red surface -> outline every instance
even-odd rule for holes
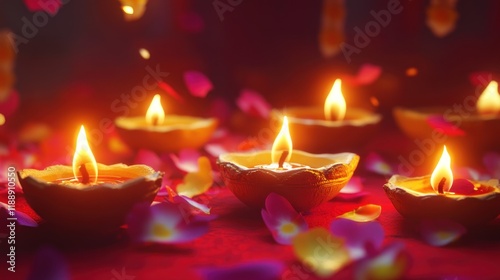
[[[117,279],[123,270],[130,276],[136,276],[136,279],[199,279],[195,268],[206,266],[227,266],[251,260],[268,259],[277,259],[284,262],[289,271],[296,263],[291,247],[276,244],[262,221],[259,211],[253,211],[244,206],[226,188],[220,188],[220,192],[212,199],[213,213],[220,217],[210,223],[210,232],[190,244],[162,247],[138,248],[128,243],[125,235],[112,240],[103,241],[101,245],[67,237],[63,238],[50,236],[44,228],[17,230],[17,272],[6,274],[5,248],[2,248],[2,268],[0,272],[0,279],[25,279],[31,268],[34,253],[41,244],[50,243],[60,250],[68,264],[72,279]],[[403,220],[390,203],[382,189],[385,179],[371,176],[366,183],[366,189],[371,194],[355,202],[348,202],[335,199],[306,214],[305,217],[310,227],[322,226],[326,227],[335,216],[367,203],[382,204],[382,213],[379,219],[384,228],[386,236],[385,242],[403,241],[413,261],[408,278],[417,279],[496,279],[500,276],[500,223],[494,223],[487,227],[470,232],[457,244],[443,248],[432,247],[421,240],[412,224]],[[347,279],[352,278],[353,269],[349,266],[337,275],[338,279]],[[283,279],[315,279],[310,275],[300,276],[289,272]],[[21,196],[18,196],[17,206],[19,210],[30,212]]]

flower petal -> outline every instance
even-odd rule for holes
[[[193,96],[204,98],[213,88],[213,85],[211,81],[202,73],[197,71],[188,71],[184,73],[184,80],[186,84],[186,85]]]
[[[356,84],[359,85],[367,85],[372,83],[376,81],[380,76],[382,72],[382,68],[380,66],[367,63],[364,63],[360,68],[355,78]]]
[[[184,149],[180,151],[178,156],[174,154],[170,154],[170,156],[176,167],[183,171],[188,172],[196,172],[198,169],[198,159],[200,158],[200,154],[198,151],[191,149]]]
[[[397,279],[402,279],[408,270],[410,263],[409,257],[405,251],[403,243],[395,242],[388,245],[379,253],[359,261],[355,267],[355,279],[365,280],[366,279],[382,279],[386,280]]]
[[[232,280],[236,279],[241,280],[252,280],[256,279],[263,280],[272,280],[281,279],[281,275],[284,269],[283,263],[274,260],[270,261],[253,261],[240,264],[231,267],[225,268],[214,268],[210,267],[199,269],[200,273],[205,280]]]
[[[363,191],[363,187],[362,180],[361,178],[357,176],[353,176],[346,185],[346,186],[341,189],[339,195],[338,195],[333,199],[348,200],[354,200],[364,196],[368,194],[368,192]]]
[[[183,195],[190,198],[197,195],[201,194],[208,190],[213,183],[213,178],[211,166],[209,159],[203,156],[198,159],[198,171],[188,173],[184,178],[182,183],[177,186],[177,192],[179,195]]]
[[[29,280],[63,280],[70,279],[70,274],[66,262],[64,258],[59,252],[52,248],[47,246],[44,246],[36,253],[31,270],[27,278]]]
[[[449,220],[426,220],[421,223],[420,228],[420,232],[423,239],[429,244],[433,246],[444,246],[452,243],[457,240],[466,233],[466,228],[460,224]]]
[[[170,86],[170,85],[165,82],[161,81],[158,82],[158,87],[164,91],[166,93],[178,101],[182,103],[184,102],[184,100],[177,91]]]
[[[376,221],[361,223],[346,219],[334,219],[330,226],[330,230],[333,235],[337,237],[343,238],[350,253],[351,258],[356,260],[364,257],[374,252],[374,250],[378,250],[381,246],[384,238],[384,232],[382,226]]]
[[[239,109],[245,113],[255,117],[266,118],[268,117],[271,110],[271,105],[266,101],[262,95],[255,91],[247,89],[243,89],[240,93],[239,97],[237,98],[236,103]]]
[[[463,136],[467,133],[464,131],[445,119],[442,115],[432,115],[434,116],[429,116],[426,120],[429,125],[434,129],[440,131],[446,135],[453,136]]]
[[[381,212],[381,207],[380,205],[370,204],[366,204],[368,205],[361,206],[353,211],[347,212],[337,217],[347,219],[358,222],[367,222],[372,221],[376,219],[380,216]]]
[[[57,13],[61,6],[63,5],[62,0],[24,0],[24,2],[28,9],[32,12],[40,11],[44,11],[48,13],[53,16]]]
[[[162,161],[158,155],[154,152],[149,150],[141,149],[137,152],[137,154],[134,160],[134,163],[139,164],[144,164],[149,166],[156,170],[159,170],[162,165]]]
[[[377,174],[384,175],[391,175],[395,173],[393,169],[381,156],[376,153],[372,152],[370,152],[366,157],[365,161],[365,165],[366,169]]]
[[[17,210],[9,210],[9,205],[4,203],[0,202],[0,219],[3,221],[9,221],[6,219],[11,218],[16,218],[15,222],[19,225],[30,227],[37,227],[38,225],[39,224],[28,215],[24,213]],[[0,231],[1,232],[3,232],[6,227],[2,227]]]
[[[350,263],[351,260],[347,249],[342,239],[332,236],[330,232],[323,228],[315,228],[306,232],[298,234],[293,240],[293,245],[294,253],[301,262],[317,275],[323,277],[327,277],[332,275],[337,272],[345,266]]]

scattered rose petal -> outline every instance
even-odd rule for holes
[[[179,195],[183,195],[190,198],[197,195],[201,194],[208,190],[213,183],[213,178],[211,166],[209,159],[203,156],[198,159],[198,171],[188,173],[184,178],[182,183],[177,186],[177,192]]]
[[[134,242],[141,243],[148,243],[148,242],[164,244],[171,244],[189,242],[205,234],[208,230],[208,223],[200,221],[193,222],[184,218],[179,206],[164,202],[150,206],[146,204],[140,204],[135,206],[127,218],[128,230],[129,234]]]
[[[243,89],[240,94],[236,101],[238,108],[245,113],[251,116],[262,118],[268,118],[271,110],[271,105],[266,101],[262,95],[255,91],[247,89]]]
[[[354,85],[366,85],[371,84],[377,80],[380,76],[382,72],[382,68],[380,66],[366,63],[362,65],[361,66],[356,75],[355,77],[347,76],[343,79],[344,82],[353,84]]]
[[[32,12],[40,11],[44,11],[48,13],[53,16],[57,13],[61,6],[63,5],[62,0],[24,0],[24,2],[28,9]]]
[[[45,246],[40,249],[37,252],[31,268],[31,270],[27,278],[29,280],[63,280],[70,279],[69,269],[65,260],[63,256],[57,251],[51,247]]]
[[[429,116],[426,120],[429,125],[434,129],[438,130],[446,135],[453,136],[463,136],[465,135],[465,131],[452,124],[452,123],[444,119],[445,118],[441,115],[432,115],[434,116]]]
[[[445,246],[457,240],[466,233],[465,227],[458,223],[448,220],[426,220],[421,223],[420,228],[420,232],[423,239],[429,244],[433,246]]]
[[[379,205],[371,204],[367,204],[356,209],[338,216],[338,218],[342,218],[347,219],[358,222],[367,222],[372,221],[376,219],[380,216],[381,212],[381,206]]]
[[[203,73],[196,71],[188,71],[184,73],[184,80],[186,84],[187,87],[193,96],[204,98],[213,88],[213,84],[212,83]]]
[[[236,265],[231,267],[223,268],[214,268],[210,267],[199,269],[200,274],[202,275],[203,279],[210,280],[232,280],[236,279],[241,280],[252,280],[256,279],[263,280],[272,280],[281,279],[281,276],[284,269],[284,265],[280,262],[272,260],[274,261],[253,261]]]
[[[210,208],[206,205],[184,196],[174,195],[171,199],[167,199],[166,202],[176,205],[179,209],[184,219],[188,221],[204,221],[208,222],[217,218],[217,215],[210,214]]]
[[[222,144],[215,143],[205,144],[205,149],[211,156],[216,157],[217,157],[222,154],[228,152],[228,150],[226,150]]]
[[[357,260],[373,253],[381,247],[384,237],[384,232],[382,226],[376,221],[361,223],[346,219],[334,219],[330,226],[330,230],[333,235],[344,239],[346,246],[350,253],[351,259]]]
[[[314,273],[321,277],[328,277],[339,271],[351,261],[349,254],[349,252],[345,246],[343,239],[334,236],[327,230],[323,228],[315,228],[299,234],[292,240],[294,252],[298,259]]]
[[[28,215],[24,213],[17,210],[9,210],[9,205],[4,203],[0,202],[0,218],[3,224],[4,222],[9,223],[13,221],[7,219],[10,218],[16,218],[15,222],[17,226],[18,225],[30,227],[37,227],[38,225],[39,224]],[[6,226],[2,226],[0,230],[0,232],[2,232],[7,228]]]
[[[402,279],[408,270],[410,265],[409,255],[404,251],[404,247],[403,243],[397,242],[389,244],[376,255],[366,257],[366,258],[356,263],[355,270],[355,279],[359,279],[363,280],[368,279],[382,279],[386,280],[397,279]]]
[[[364,196],[368,194],[367,192],[363,191],[363,187],[362,180],[361,178],[357,176],[353,176],[346,185],[346,186],[341,189],[339,195],[335,197],[337,198],[335,199],[352,200],[357,199]]]
[[[198,169],[198,160],[201,154],[197,151],[192,149],[184,149],[180,151],[179,150],[179,155],[171,154],[170,155],[171,158],[177,168],[185,172],[196,172]]]
[[[159,82],[158,83],[158,87],[166,93],[178,101],[182,103],[184,102],[184,100],[179,94],[176,90],[175,90],[168,84],[165,82],[161,81]]]
[[[370,152],[366,157],[365,161],[365,165],[366,169],[377,174],[384,175],[390,175],[395,174],[394,169],[379,155],[373,152]]]
[[[160,169],[162,165],[162,161],[158,155],[156,153],[149,150],[142,149],[138,151],[136,156],[134,160],[134,163],[139,164],[144,164],[149,166],[156,170],[160,170]]]
[[[494,178],[500,178],[500,154],[496,153],[487,153],[483,158],[483,162],[488,171],[492,176]]]
[[[456,194],[467,195],[479,194],[479,193],[475,191],[475,187],[473,183],[466,179],[460,178],[452,180],[454,181],[450,189],[450,191]]]
[[[265,209],[262,209],[261,214],[264,222],[277,243],[288,245],[292,243],[292,239],[298,234],[307,230],[308,226],[302,215],[296,211],[290,203],[283,197],[274,193],[272,193],[267,196],[265,203]]]
[[[17,91],[13,90],[9,92],[11,93],[7,93],[8,95],[4,101],[0,101],[0,113],[7,117],[11,116],[17,109],[19,105],[19,95]]]

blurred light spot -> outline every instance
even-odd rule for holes
[[[0,127],[1,125],[2,127],[3,123],[4,125],[6,120],[4,115],[0,113]]]
[[[378,107],[379,105],[379,101],[376,97],[372,96],[371,98],[370,96],[370,100],[371,104],[375,107]]]
[[[143,48],[142,48],[138,50],[140,51],[139,52],[142,58],[146,60],[150,59],[150,53],[147,49]]]
[[[134,9],[130,6],[122,6],[122,9],[125,13],[130,15],[134,14]]]
[[[406,75],[409,77],[413,77],[418,75],[418,69],[414,67],[409,67],[411,68],[407,68],[406,71]]]

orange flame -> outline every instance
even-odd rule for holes
[[[288,151],[288,154],[284,162],[290,161],[292,155],[293,145],[290,134],[288,126],[288,120],[286,116],[284,116],[282,127],[275,140],[272,146],[271,155],[273,164],[278,164],[283,151]]]
[[[500,113],[500,95],[498,91],[498,83],[495,81],[491,81],[479,97],[476,104],[477,110],[480,115],[487,115],[496,114]]]
[[[98,177],[98,172],[97,163],[95,158],[89,146],[85,131],[84,126],[82,125],[77,138],[76,147],[73,159],[72,168],[73,166],[73,173],[76,180],[79,180],[77,176],[81,173],[80,168],[83,164],[87,169],[87,164],[91,165],[93,172],[93,174],[89,172],[89,174],[94,176],[94,181],[93,179],[94,185],[97,181]]]
[[[125,14],[132,15],[134,14],[134,8],[130,6],[126,5],[125,5],[121,7],[123,8],[122,9]]]
[[[345,116],[346,112],[346,103],[341,90],[341,79],[336,79],[334,83],[330,92],[325,101],[324,108],[325,120],[343,120]]]
[[[433,172],[431,176],[430,181],[432,188],[437,192],[441,194],[449,191],[453,183],[453,174],[451,168],[451,158],[447,150],[445,145],[440,159]]]
[[[165,118],[165,114],[160,100],[161,98],[159,94],[156,94],[153,99],[147,111],[146,116],[146,120],[147,124],[152,125],[159,125],[163,124]]]

